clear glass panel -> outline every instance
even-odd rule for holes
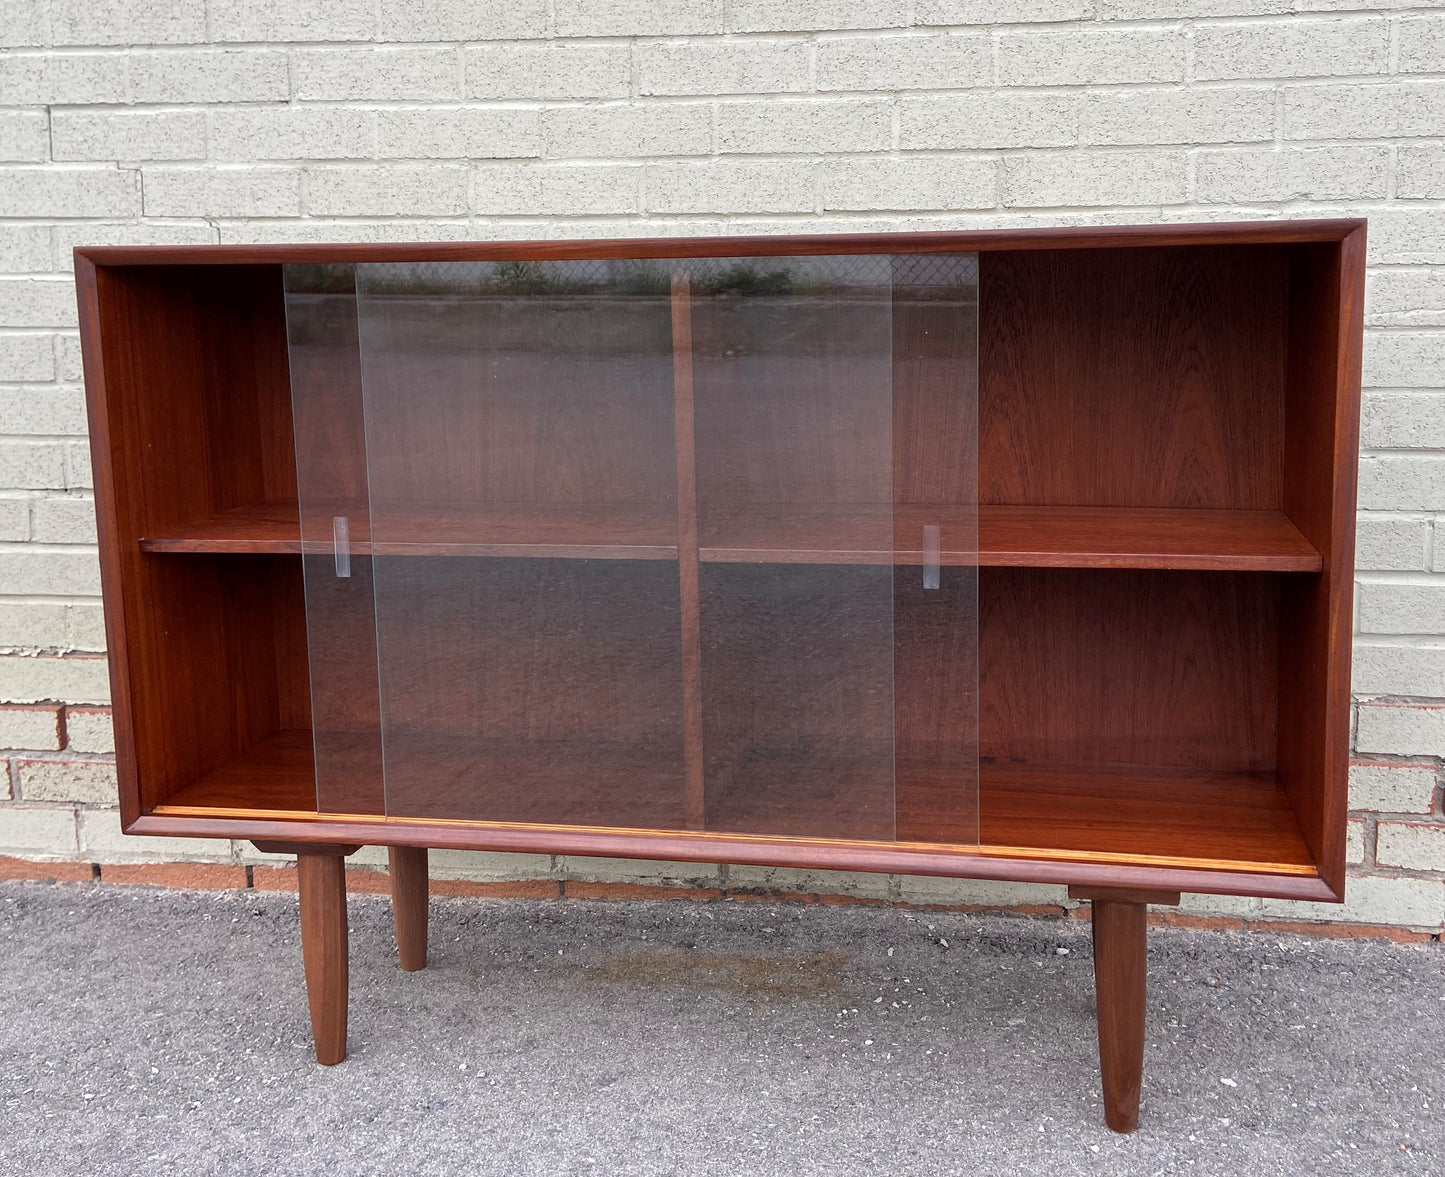
[[[978,839],[977,264],[974,255],[943,255],[361,265],[287,269],[320,808],[408,816],[973,844]]]
[[[293,265],[284,267],[284,278],[306,605],[318,809],[323,812],[369,814],[384,812],[372,569],[368,545],[367,480],[363,404],[353,267],[349,265]]]
[[[689,261],[700,577],[705,822],[708,829],[736,832],[889,839],[894,837],[894,680],[892,336],[889,258],[865,256],[727,259]]]
[[[979,732],[977,425],[978,270],[977,254],[917,254],[893,258],[895,616],[896,620],[897,840],[973,844],[979,840],[978,752]]]
[[[670,272],[664,265],[600,262],[374,264],[357,267],[358,304],[365,399],[387,812],[394,815],[591,825],[681,827],[688,823],[684,739]]]

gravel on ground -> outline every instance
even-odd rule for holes
[[[53,883],[0,883],[0,1096],[0,1175],[318,1174],[619,1175],[691,1175],[1174,1174],[1445,1174],[1445,950],[1440,946],[1153,928],[1144,1106],[1138,1133],[1120,1138],[1102,1125],[1086,922],[873,907],[744,902],[433,899],[430,967],[412,975],[397,969],[386,898],[352,896],[350,1059],[329,1069],[311,1059],[295,895]]]

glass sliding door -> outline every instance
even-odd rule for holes
[[[357,280],[368,461],[387,812],[392,815],[580,825],[681,827],[686,822],[670,275],[665,267],[613,262],[363,264]]]
[[[965,844],[978,839],[977,261],[973,254],[376,264],[291,268],[287,275],[320,806],[405,817]]]
[[[972,845],[979,840],[979,542],[977,444],[979,297],[977,254],[905,254],[892,259],[893,303],[894,509],[896,650],[897,840]]]
[[[889,259],[876,256],[706,259],[689,262],[700,575],[704,787],[707,828],[730,832],[891,839],[894,835],[894,705],[892,351]]]
[[[349,265],[286,265],[284,277],[305,596],[318,811],[334,813],[379,814],[385,812],[372,561],[370,547],[366,444],[354,268]]]

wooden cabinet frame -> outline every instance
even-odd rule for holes
[[[1142,905],[1182,891],[1332,901],[1344,895],[1354,517],[1365,229],[1361,220],[881,235],[478,244],[79,248],[75,255],[115,717],[122,825],[128,833],[246,839],[328,857],[362,843],[392,846],[405,967],[424,963],[426,847],[670,859],[1060,883],[1094,901],[1109,1123],[1127,1131],[1136,1115],[1142,996]],[[978,568],[978,836],[951,841],[936,832],[927,788],[900,791],[895,840],[726,832],[701,828],[701,727],[686,724],[689,817],[676,828],[611,828],[325,810],[307,801],[310,707],[283,265],[731,257],[978,253],[977,535],[951,550],[945,524],[943,562]],[[698,533],[695,453],[676,446],[677,529],[658,551],[677,562],[682,615],[698,610],[698,558],[766,559],[767,541]],[[307,868],[308,969],[317,993],[344,994],[344,959],[336,966],[339,874],[318,864]],[[696,413],[688,286],[671,289],[676,437],[691,438]],[[900,505],[893,552],[852,553],[852,561],[918,565],[917,521]],[[325,1030],[327,1062],[344,1056],[344,1016]],[[907,480],[907,430],[895,430],[896,477]],[[685,672],[681,686],[697,716],[701,678]]]

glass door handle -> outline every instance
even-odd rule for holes
[[[941,544],[941,530],[939,525],[933,524],[923,526],[923,589],[936,590],[940,588]]]
[[[333,542],[336,577],[348,579],[351,575],[351,554],[349,532],[349,519],[345,516],[334,516],[333,521]]]

